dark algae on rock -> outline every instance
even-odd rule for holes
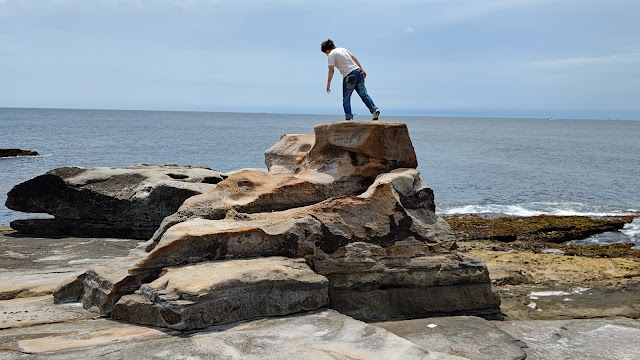
[[[39,155],[39,153],[35,151],[25,150],[14,148],[10,148],[12,149],[0,149],[0,158],[7,157],[28,156],[35,156]]]
[[[526,217],[488,217],[477,215],[451,215],[444,217],[456,234],[457,238],[464,241],[481,240],[494,240],[503,242],[524,241],[541,241],[555,243],[560,243],[573,240],[583,239],[589,236],[610,231],[618,231],[623,228],[625,224],[632,222],[636,216],[621,216],[601,218],[595,218],[584,216],[561,216],[545,215]]]

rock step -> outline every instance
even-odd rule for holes
[[[280,316],[305,311],[315,310],[328,304],[328,280],[323,276],[315,274],[306,264],[303,259],[292,259],[281,257],[207,262],[183,267],[168,268],[153,282],[142,285],[136,293],[124,296],[114,305],[112,318],[143,324],[185,330],[204,328],[210,326],[269,316]]]

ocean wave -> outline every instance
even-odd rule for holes
[[[634,209],[617,207],[602,205],[596,205],[579,203],[559,202],[532,202],[534,203],[504,205],[504,204],[469,205],[446,207],[439,208],[437,212],[442,215],[495,213],[516,216],[530,216],[547,215],[570,216],[611,216],[634,215],[640,215],[640,209]]]
[[[0,157],[0,160],[5,159],[20,159],[39,158],[51,157],[54,155],[52,154],[41,154],[37,155],[32,155],[26,156],[20,155],[22,156],[16,156]]]
[[[640,242],[640,218],[636,218],[632,222],[625,225],[623,229],[620,230],[620,232],[630,237],[631,238],[638,239]]]

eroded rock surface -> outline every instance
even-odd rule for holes
[[[268,304],[270,297],[261,295],[258,283],[243,285],[238,288],[255,289],[257,295],[232,297],[224,307],[220,300],[228,295],[215,295],[219,284],[215,269],[229,263],[245,267],[244,274],[262,271],[236,259],[279,257],[300,258],[322,279],[328,279],[328,302],[330,307],[359,319],[382,320],[449,314],[476,314],[490,316],[498,313],[499,299],[492,293],[486,266],[477,259],[457,254],[453,234],[448,224],[434,213],[435,206],[433,193],[421,179],[412,145],[405,124],[343,122],[315,126],[315,144],[301,160],[300,150],[311,142],[308,136],[285,137],[284,156],[275,172],[241,171],[233,174],[209,192],[188,199],[175,214],[167,217],[153,237],[126,259],[85,273],[56,290],[56,298],[60,300],[82,299],[84,306],[126,320],[183,329],[191,329],[258,316],[281,315],[323,306],[316,292],[309,292],[312,301],[296,297],[291,303],[310,303],[300,307],[283,304],[279,307],[264,306],[264,312],[256,299],[261,298]],[[211,273],[209,280],[197,292],[167,291],[163,286],[170,282],[173,289],[190,289],[194,273]],[[293,278],[284,288],[288,291],[305,293],[305,283]],[[230,305],[229,319],[204,308],[223,309]],[[200,321],[190,311],[206,317],[207,321]]]
[[[123,296],[114,307],[112,314],[113,319],[122,319],[138,323],[172,328],[182,330],[202,328],[212,325],[228,323],[267,316],[285,315],[305,311],[315,310],[328,304],[328,279],[313,272],[302,259],[293,259],[278,257],[268,257],[255,259],[208,262],[176,268],[170,268],[151,283],[145,284],[134,294]]]
[[[15,186],[8,194],[6,204],[8,208],[23,212],[46,213],[53,215],[56,219],[17,220],[11,223],[11,227],[25,234],[44,236],[76,236],[148,239],[165,217],[175,212],[186,198],[211,190],[216,184],[224,179],[226,175],[210,169],[198,167],[182,167],[175,165],[149,165],[141,164],[122,168],[93,168],[71,167],[59,168]]]
[[[43,325],[10,329],[0,332],[0,358],[5,359],[83,359],[196,359],[263,360],[297,359],[302,360],[333,359],[427,360],[461,360],[465,358],[426,349],[381,328],[358,321],[331,310],[327,310],[280,318],[264,319],[209,328],[195,333],[178,333],[103,319]]]

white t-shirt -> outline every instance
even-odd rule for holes
[[[354,70],[359,69],[359,66],[353,61],[351,53],[347,49],[343,48],[335,48],[329,53],[328,58],[328,64],[329,66],[333,65],[338,68],[343,77],[345,77]]]

